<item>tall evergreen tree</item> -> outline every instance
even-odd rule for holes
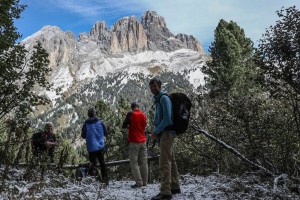
[[[211,46],[209,50],[211,54],[211,60],[207,62],[207,66],[204,67],[203,70],[208,76],[207,81],[207,86],[212,96],[223,94],[224,95],[230,95],[243,94],[249,91],[251,87],[253,81],[256,76],[255,65],[253,64],[252,57],[254,49],[253,47],[253,43],[250,39],[246,37],[243,29],[238,26],[235,22],[231,21],[229,23],[222,19],[219,23],[215,31],[214,37],[214,41]]]
[[[0,33],[0,52],[1,54],[15,44],[15,41],[21,37],[20,33],[18,33],[15,26],[14,25],[14,19],[19,19],[20,17],[20,13],[24,10],[26,6],[25,5],[21,5],[19,4],[19,0],[2,0],[0,3],[0,19],[1,17],[0,24],[0,28],[1,26]]]
[[[50,70],[48,67],[49,62],[48,58],[48,54],[39,43],[35,45],[32,52],[28,52],[23,45],[15,43],[21,36],[14,25],[14,20],[20,18],[20,13],[25,9],[26,5],[20,5],[18,0],[4,0],[0,2],[0,79],[0,119],[1,119],[14,109],[18,110],[24,115],[28,114],[31,106],[42,104],[47,102],[46,98],[37,94],[32,91],[34,87],[39,86],[50,90],[50,85],[46,78]]]

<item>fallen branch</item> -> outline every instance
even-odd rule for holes
[[[201,128],[193,124],[194,125],[191,125],[193,129],[194,129],[198,132],[203,134],[210,139],[216,142],[220,145],[226,149],[234,155],[240,159],[244,162],[253,166],[259,169],[260,169],[266,173],[270,175],[275,176],[275,174],[270,171],[262,166],[253,162],[248,159],[243,155],[235,149],[224,142],[218,139]]]

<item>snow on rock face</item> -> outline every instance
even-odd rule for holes
[[[69,31],[63,32],[59,27],[53,26],[46,26],[36,33],[22,41],[22,42],[28,50],[32,49],[36,42],[40,42],[49,54],[49,58],[50,62],[49,66],[52,70],[49,79],[55,88],[61,88],[62,92],[71,92],[73,87],[77,87],[88,83],[98,76],[106,77],[108,73],[125,72],[130,76],[123,79],[130,79],[134,73],[141,73],[146,76],[151,74],[154,71],[161,72],[165,71],[183,74],[190,83],[194,86],[195,90],[204,83],[204,76],[201,69],[208,57],[204,52],[198,40],[192,36],[180,34],[175,37],[168,29],[162,17],[153,12],[146,12],[142,18],[141,24],[134,16],[121,18],[109,31],[104,23],[97,22],[89,33],[81,33],[77,42],[73,33]],[[53,100],[62,97],[51,92],[42,91]],[[123,37],[126,32],[129,36]],[[158,30],[154,25],[159,25]],[[157,37],[162,34],[164,37]]]
[[[67,78],[60,78],[52,79],[52,84],[61,86],[64,92],[66,90],[73,84],[70,81],[77,82],[95,79],[98,76],[105,77],[108,73],[127,72],[128,76],[123,78],[132,79],[132,74],[142,73],[144,76],[151,75],[151,69],[158,67],[162,71],[168,71],[176,73],[184,74],[189,82],[193,85],[195,89],[204,84],[204,75],[201,70],[206,58],[201,56],[198,52],[186,49],[182,49],[174,52],[152,51],[147,51],[133,55],[125,55],[118,57],[104,56],[96,58],[93,54],[88,54],[86,58],[83,59],[77,71],[70,69],[64,76]],[[65,79],[70,80],[66,83]],[[60,72],[62,70],[56,69]],[[59,73],[53,71],[57,74]]]
[[[155,51],[146,51],[135,54],[123,54],[118,56],[114,56],[101,53],[94,45],[94,42],[89,42],[90,46],[85,46],[82,43],[76,46],[84,46],[75,51],[73,50],[68,52],[73,52],[72,57],[64,60],[69,60],[69,62],[62,62],[62,63],[52,67],[52,73],[50,77],[50,82],[54,84],[54,88],[61,88],[63,92],[69,90],[75,82],[78,83],[88,83],[85,81],[90,81],[99,76],[105,77],[109,73],[114,73],[122,71],[128,72],[129,76],[124,78],[130,79],[134,73],[141,73],[146,76],[151,74],[151,69],[158,66],[163,71],[169,71],[171,72],[185,74],[186,77],[194,87],[196,89],[202,84],[204,84],[204,76],[201,69],[206,60],[206,56],[202,55],[195,51],[187,49],[181,49],[173,52]],[[49,98],[58,98],[59,96],[49,94]],[[57,58],[52,58],[52,64],[56,59]]]

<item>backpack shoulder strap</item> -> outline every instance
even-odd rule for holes
[[[162,108],[162,106],[160,101],[162,97],[162,96],[166,96],[170,98],[168,94],[164,93],[161,95],[160,96],[157,103],[159,103]]]
[[[169,95],[165,93],[163,93],[159,98],[158,102],[156,103],[160,103],[159,104],[161,108],[162,113],[163,112],[163,108],[160,101],[162,97],[162,96],[166,96],[170,99],[171,103],[172,105],[172,103],[171,99]],[[173,121],[173,114],[171,118],[172,118]]]

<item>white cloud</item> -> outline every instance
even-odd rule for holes
[[[164,17],[169,28],[174,33],[184,33],[196,36],[200,42],[205,43],[210,42],[213,37],[214,31],[220,19],[224,19],[227,21],[234,20],[242,28],[245,30],[246,36],[250,38],[255,42],[260,39],[266,28],[274,24],[278,18],[275,12],[276,10],[280,10],[282,6],[288,7],[294,5],[300,8],[300,1],[296,0],[232,0],[200,0],[202,1],[196,0],[166,0],[162,1],[158,0],[145,0],[146,3],[149,8],[158,12],[158,14]]]
[[[115,0],[100,0],[102,1],[96,0],[52,0],[51,3],[52,5],[65,10],[69,12],[76,13],[90,20],[94,20],[96,18],[101,18],[101,19],[106,21],[107,20],[114,19],[117,17],[122,16],[123,13],[127,15],[131,12],[135,12],[140,9],[140,4],[135,1],[129,0],[125,1]]]
[[[152,10],[157,12],[160,16],[164,17],[168,27],[173,34],[182,33],[196,36],[202,44],[207,47],[212,42],[214,35],[214,31],[220,19],[224,19],[227,21],[234,20],[242,28],[245,30],[246,35],[256,44],[258,40],[270,25],[274,25],[278,18],[275,12],[283,6],[287,7],[295,5],[300,8],[300,0],[236,0],[150,0],[145,0],[141,1],[131,0],[52,0],[45,1],[35,0],[23,0],[23,1],[42,5],[51,9],[57,8],[71,14],[81,16],[82,20],[73,23],[77,26],[84,23],[92,24],[99,20],[106,21],[108,25],[111,25],[123,16],[135,15],[140,19],[141,15],[147,10]]]

